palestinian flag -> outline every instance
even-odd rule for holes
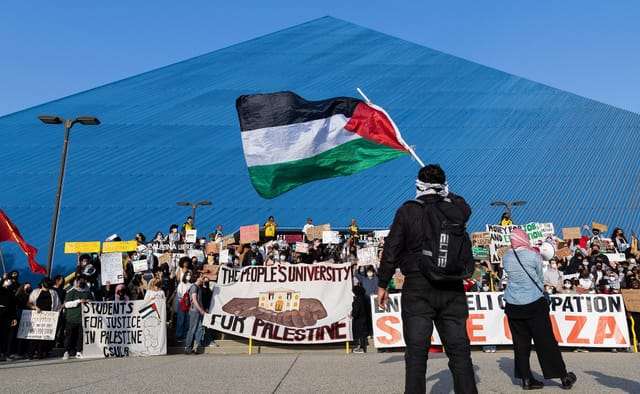
[[[280,92],[271,94],[242,95],[235,101],[240,123],[243,148],[251,180],[258,194],[264,198],[270,199],[303,184],[321,179],[349,175],[359,172],[408,153],[410,148],[402,139],[397,128],[385,111],[376,106],[354,98],[340,97],[317,101],[308,101],[292,92]]]
[[[150,315],[154,313],[156,314],[159,319],[159,314],[158,309],[155,303],[156,302],[153,302],[138,311],[141,316],[142,320],[146,318]]]

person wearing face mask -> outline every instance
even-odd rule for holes
[[[33,291],[31,283],[25,282],[18,287],[15,293],[17,324],[11,327],[11,331],[9,335],[10,340],[8,352],[12,360],[18,360],[24,358],[24,354],[26,353],[27,345],[28,340],[19,338],[17,338],[17,332],[22,315],[22,311],[26,309],[31,309],[28,305],[30,296]]]
[[[250,249],[244,254],[242,262],[242,266],[253,266],[257,265],[261,266],[264,265],[264,258],[258,247],[256,242],[252,241],[250,244]]]
[[[543,279],[544,286],[550,288],[553,293],[557,292],[563,282],[563,274],[559,271],[557,267],[558,263],[556,257],[550,259],[547,271],[544,272]]]
[[[93,296],[85,278],[81,276],[75,281],[75,286],[66,294],[64,302],[65,313],[66,317],[64,347],[65,351],[62,359],[65,360],[72,356],[76,358],[82,358],[83,332],[81,317],[82,317],[82,304],[93,300]]]
[[[367,313],[367,332],[370,337],[373,333],[373,329],[371,311],[371,295],[377,295],[379,281],[374,268],[372,265],[366,267],[366,275],[362,275],[362,273],[358,270],[355,271],[355,276],[365,290],[365,300],[367,304],[367,308],[365,312]]]
[[[44,277],[40,283],[39,288],[35,290],[30,294],[27,306],[38,314],[44,311],[58,312],[61,307],[61,303],[56,291],[52,290],[52,283],[50,278]],[[51,341],[39,340],[30,340],[27,354],[27,358],[31,359],[33,358],[37,359],[46,357],[50,349]]]
[[[170,244],[169,245],[170,249],[176,249],[178,248],[178,244],[182,242],[182,234],[178,231],[178,227],[179,228],[177,224],[171,224],[169,232],[165,238],[165,242]]]
[[[598,261],[603,267],[606,266],[610,267],[610,263],[607,256],[605,254],[601,253],[600,248],[597,244],[593,244],[591,248],[591,252],[588,258],[589,263],[592,268]]]
[[[564,294],[575,294],[576,292],[571,279],[564,279],[563,283],[562,290],[561,292]]]
[[[184,341],[189,325],[189,313],[181,310],[180,301],[185,293],[188,291],[191,286],[192,272],[187,270],[182,276],[175,293],[174,304],[174,312],[176,313],[175,326],[175,339],[178,341]]]

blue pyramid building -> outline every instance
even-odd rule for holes
[[[211,200],[214,205],[197,208],[196,224],[201,234],[208,234],[220,223],[228,234],[243,225],[262,223],[272,214],[282,228],[301,228],[311,216],[316,224],[328,223],[344,229],[354,217],[362,229],[388,228],[398,206],[415,195],[414,181],[420,166],[408,155],[352,176],[315,181],[270,200],[261,199],[252,188],[243,154],[234,99],[241,95],[291,90],[312,101],[339,96],[356,96],[358,87],[392,116],[405,138],[425,163],[440,163],[446,171],[451,191],[464,196],[473,208],[469,231],[482,231],[487,223],[497,223],[503,211],[489,202],[527,200],[513,212],[515,222],[552,222],[557,230],[596,222],[631,230],[639,221],[637,179],[633,170],[638,164],[640,115],[570,93],[331,17],[322,18],[25,110],[0,118],[0,206],[19,228],[25,239],[39,249],[38,261],[45,265],[65,127],[42,124],[36,116],[47,113],[69,119],[83,114],[99,117],[101,126],[75,125],[71,132],[52,273],[69,273],[76,264],[76,256],[62,253],[65,241],[102,241],[114,232],[124,239],[133,239],[137,231],[152,237],[156,231],[167,232],[171,223],[181,224],[192,211],[175,202]],[[1,243],[8,269],[16,268],[27,274],[26,257],[11,243]]]

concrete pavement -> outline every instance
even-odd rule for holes
[[[33,361],[0,362],[0,393],[72,393],[105,392],[129,393],[138,392],[183,393],[211,392],[220,393],[401,393],[403,388],[404,361],[402,352],[376,353],[373,348],[371,353],[363,354],[317,353],[309,352],[277,354],[273,353],[253,354],[204,354],[193,356],[178,354],[144,358],[62,360],[58,358]],[[588,353],[564,352],[563,356],[569,368],[577,374],[578,380],[571,393],[640,393],[640,353],[613,353],[605,351],[593,351]],[[500,350],[496,353],[473,352],[473,360],[480,393],[516,393],[522,390],[512,378],[513,372],[512,351]],[[452,393],[452,383],[445,354],[432,354],[428,364],[427,387],[429,393]],[[566,393],[560,386],[559,380],[547,380],[541,393]],[[541,378],[535,354],[531,354],[534,376]]]

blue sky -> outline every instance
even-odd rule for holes
[[[6,1],[0,13],[0,116],[96,87],[328,15],[400,38],[619,107],[640,113],[640,23],[636,20],[640,14],[640,2],[628,0],[606,2],[589,0],[537,1],[422,0],[408,1],[349,0],[313,2],[298,1],[242,1],[194,0],[178,2],[165,0],[129,1],[30,0],[26,1]]]

